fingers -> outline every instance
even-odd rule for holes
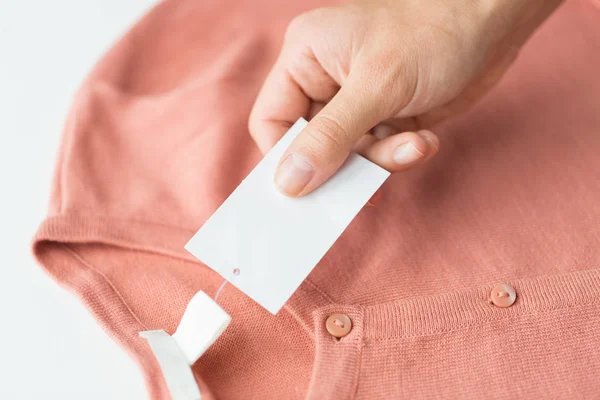
[[[378,111],[368,104],[376,104],[367,91],[348,84],[323,108],[321,103],[311,101],[292,77],[280,65],[276,64],[264,85],[252,113],[250,121],[251,133],[261,151],[266,152],[272,147],[297,119],[298,115],[315,116],[284,155],[275,176],[275,183],[282,192],[290,196],[298,196],[308,193],[316,188],[338,169],[352,149],[391,172],[402,171],[426,161],[439,150],[439,139],[430,131],[407,132],[395,134],[397,126],[377,125],[373,130],[373,135],[364,135],[379,119]]]
[[[308,114],[310,107],[310,100],[291,76],[283,64],[281,56],[271,71],[261,89],[251,113],[249,120],[249,130],[252,137],[263,154],[269,151],[298,118]]]
[[[428,161],[432,157],[439,151],[440,144],[439,140],[435,134],[426,130],[422,130],[417,132],[406,132],[387,137],[387,138],[375,141],[370,145],[358,150],[361,155],[390,172],[397,172],[405,170]]]
[[[294,35],[288,34],[280,55],[262,87],[252,110],[249,120],[249,132],[263,154],[269,151],[293,124],[302,116],[309,119],[320,110],[322,104],[329,102],[339,90],[339,85],[323,68],[318,62],[309,46],[303,41],[296,40]]]
[[[379,140],[373,135],[367,135],[360,141],[355,151],[382,167],[391,172],[398,172],[406,170],[426,162],[434,156],[439,151],[440,145],[439,139],[432,131],[422,130],[417,132],[406,132],[387,137],[384,139]],[[383,199],[383,193],[381,187],[370,199],[366,205],[370,207],[376,206]]]
[[[292,197],[300,196],[311,192],[332,175],[342,164],[362,136],[382,118],[377,107],[377,97],[368,89],[368,85],[358,84],[349,79],[330,102],[310,121],[308,126],[301,132],[286,151],[279,165],[275,175],[275,183],[281,192]]]

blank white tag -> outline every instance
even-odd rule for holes
[[[277,190],[273,182],[276,166],[287,147],[308,123],[301,117],[193,237],[185,247],[192,254],[270,312],[275,315],[343,232],[352,220],[389,175],[387,171],[356,154],[352,154],[338,172],[323,185],[309,195],[299,198],[290,198],[283,195]],[[235,274],[233,269],[239,269],[239,274]]]

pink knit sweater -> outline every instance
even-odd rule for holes
[[[600,398],[600,7],[589,1],[567,1],[534,36],[500,85],[471,112],[438,129],[442,142],[442,154],[425,167],[392,177],[384,186],[384,199],[378,206],[364,209],[277,316],[271,315],[232,286],[226,286],[218,301],[233,319],[229,328],[192,368],[204,395],[207,399],[556,398]],[[280,48],[283,31],[293,15],[324,4],[316,0],[293,1],[168,0],[149,12],[97,65],[76,95],[64,132],[47,219],[41,225],[34,241],[35,256],[50,275],[82,300],[107,332],[139,362],[153,400],[169,398],[162,376],[145,340],[138,337],[138,331],[161,328],[172,334],[190,298],[200,289],[213,296],[222,279],[183,250],[183,246],[261,158],[247,131],[248,114],[262,82]],[[326,330],[326,320],[334,312],[349,317],[353,328],[339,340]],[[503,283],[516,291],[516,302],[501,308],[491,298],[493,286]]]

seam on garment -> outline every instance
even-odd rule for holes
[[[72,217],[88,219],[89,218],[98,220],[99,219],[116,220],[124,222],[135,222],[160,226],[187,231],[192,235],[197,231],[192,228],[189,228],[181,226],[144,219],[138,218],[122,218],[117,216],[85,214],[72,213],[67,215],[58,215],[49,217],[49,219],[56,218],[60,219]],[[304,281],[331,303],[339,303],[325,292],[308,277]],[[164,253],[151,247],[147,248],[142,248],[128,247],[129,250],[146,252],[150,251],[162,254]],[[188,261],[207,267],[206,265],[194,257]]]
[[[353,400],[356,397],[358,390],[360,378],[360,373],[362,365],[362,360],[363,348],[365,343],[364,330],[364,325],[361,334],[361,341],[357,342],[358,350],[357,360],[355,366],[354,371],[355,369],[354,386],[352,396]],[[360,323],[364,324],[364,317]]]
[[[113,284],[111,280],[88,261],[82,256],[69,246],[65,244],[61,244],[69,253],[83,265],[87,268],[93,271],[102,278],[110,288],[111,290],[118,298],[138,324],[146,330],[148,330],[148,328],[138,317],[120,293]]]
[[[316,344],[316,338],[314,322],[313,311],[320,308],[316,303],[319,301],[312,301],[313,308],[307,314],[303,314],[301,310],[296,310],[292,302],[286,302],[282,308],[290,314],[297,322],[309,335]],[[331,304],[335,303],[327,294],[318,287],[307,277],[298,289],[300,292],[303,284],[310,287],[317,292],[318,295]]]
[[[64,249],[77,261],[86,268],[94,273],[95,276],[100,278],[117,297],[117,301],[122,304],[138,326],[133,329],[137,332],[149,329],[136,314],[109,278],[98,269],[90,262],[67,244],[59,242],[54,242],[59,244]],[[131,354],[133,358],[137,360],[141,370],[146,376],[144,378],[150,394],[152,395],[152,390],[158,390],[152,386],[155,386],[149,382],[150,375],[145,374],[151,371],[142,366],[142,362],[148,355],[133,351],[125,345],[121,344]],[[203,378],[194,370],[193,365],[190,367],[196,380]],[[113,326],[112,329],[116,334],[122,334],[127,332]],[[177,259],[176,257],[164,254],[159,255],[170,258]],[[127,251],[146,251],[144,250],[135,250],[127,248],[122,248]],[[314,337],[314,332],[308,330],[309,337]],[[87,304],[85,304],[88,310],[93,309]],[[113,339],[120,343],[119,337]],[[82,286],[77,286],[76,289]],[[300,327],[303,324],[299,323]],[[98,310],[91,310],[95,312]],[[98,282],[94,282],[96,285]],[[161,379],[163,379],[161,374]]]
[[[62,213],[48,216],[45,220],[72,218],[92,219],[99,220],[105,219],[106,220],[115,220],[123,222],[134,222],[166,227],[176,229],[182,230],[187,232],[188,230],[192,235],[201,227],[195,228],[186,227],[178,225],[175,225],[158,221],[149,220],[141,218],[124,218],[122,217],[104,214],[71,213]]]
[[[339,303],[336,301],[313,282],[308,278],[306,278],[305,281],[307,283],[314,289],[322,295],[325,299],[334,304]]]
[[[133,311],[131,307],[127,303],[124,298],[112,283],[110,279],[88,261],[80,254],[73,249],[63,243],[60,244],[84,265],[101,276],[104,281],[110,286],[112,291],[117,295],[120,300],[130,313],[144,328],[145,330],[149,330],[141,321]],[[306,324],[304,322],[300,316],[298,316],[287,304],[282,308],[286,311],[295,319],[313,341],[314,341],[315,337],[314,331]],[[126,251],[136,253],[148,254],[148,250],[121,247]],[[159,256],[163,257],[172,258],[179,261],[180,259],[166,254],[160,253]],[[194,264],[206,267],[204,263],[197,261]],[[104,243],[98,242],[96,242],[102,244]]]
[[[316,342],[316,338],[314,330],[306,323],[302,317],[286,304],[286,305],[283,306],[283,310],[285,310],[298,324],[308,335],[315,344]]]
[[[83,278],[84,284],[68,285],[83,302],[87,310],[92,313],[104,331],[127,352],[130,357],[136,362],[143,373],[148,395],[152,398],[161,398],[165,396],[165,385],[159,368],[153,356],[147,351],[136,351],[134,343],[139,343],[139,339],[136,334],[143,330],[148,330],[117,290],[109,279],[92,264],[83,258],[66,244],[54,241],[71,256],[73,260],[88,270],[92,272],[91,279]],[[117,321],[107,322],[101,316],[106,304],[105,301],[101,304],[85,301],[87,295],[81,289],[91,290],[96,293],[106,287],[109,294],[111,292],[117,296],[111,304],[124,306],[127,311],[123,314],[130,317],[125,321],[121,318]],[[76,272],[73,277],[77,279],[82,279],[81,272]],[[142,348],[149,349],[148,344],[142,344]],[[193,370],[194,375],[197,380],[198,376]]]
[[[524,313],[517,313],[499,318],[488,318],[479,320],[474,324],[469,324],[463,325],[454,329],[440,330],[425,332],[422,334],[401,335],[369,338],[364,338],[363,340],[365,344],[392,341],[400,339],[421,338],[462,331],[481,326],[491,322],[505,321],[519,317],[525,317],[539,315],[541,312],[583,308],[600,304],[600,299],[593,299],[595,300],[583,304],[569,305],[536,309],[536,311]]]
[[[177,238],[176,242],[163,244],[137,240],[126,232],[120,233],[117,229],[117,235],[113,234],[109,219],[63,215],[59,215],[42,224],[35,241],[73,242],[85,244],[91,242],[116,246],[129,250],[139,250],[166,256],[174,259],[190,261],[195,265],[206,266],[204,264],[177,248],[179,241],[183,241],[187,232],[183,232],[179,229],[172,232]],[[390,330],[380,323],[373,326],[366,327],[366,335],[368,339],[420,336],[433,332],[445,332],[438,326],[427,326],[422,324],[423,320],[428,318],[428,314],[422,311],[415,313],[409,310],[412,316],[407,326],[400,326]],[[455,328],[474,326],[472,322],[474,317],[476,322],[485,322],[500,319],[507,315],[515,315],[519,300],[516,304],[503,312],[491,310],[471,315],[463,315],[448,321],[448,330]],[[305,293],[301,293],[301,298],[309,301],[310,307],[295,308],[295,304],[288,304],[287,310],[312,337],[313,327],[308,317],[314,310],[322,308],[325,304],[320,304]],[[374,316],[379,321],[382,314],[404,309],[405,301],[399,302],[385,302],[377,305],[364,306],[366,319],[369,322]],[[306,288],[314,289],[313,294],[319,294],[322,298],[327,307],[349,305],[347,304],[337,304],[310,280]],[[409,307],[413,303],[419,306],[422,302],[431,303],[427,298],[417,297],[409,300]],[[587,300],[581,297],[572,299],[571,303],[576,305],[591,301],[589,295]],[[467,294],[473,290],[444,293],[445,296],[462,296],[461,292]],[[579,272],[574,275],[588,275],[591,271],[596,281],[597,269]],[[553,309],[551,304],[538,304],[536,310]],[[536,278],[526,278],[515,282],[526,283],[540,281]],[[570,273],[537,278],[553,278],[560,279],[561,275],[569,276],[575,273]],[[474,297],[485,288],[480,287],[473,293]],[[489,305],[475,305],[478,309],[489,307]],[[124,219],[112,219],[116,222],[132,221]],[[529,311],[533,307],[526,307],[521,313]],[[136,230],[145,228],[142,223]],[[354,304],[355,308],[362,306]],[[399,308],[393,307],[397,304]]]
[[[144,240],[137,240],[126,232],[115,235],[110,223],[140,224],[135,229],[145,229],[144,225],[151,225],[168,229],[174,229],[171,233],[179,236],[178,241],[184,241],[186,235],[192,236],[195,231],[186,229],[179,226],[148,221],[144,220],[72,213],[56,215],[47,218],[43,223],[35,238],[35,242],[48,241],[62,243],[78,243],[83,245],[93,243],[121,248],[128,251],[149,253],[189,262],[196,266],[208,268],[205,264],[188,253],[183,248],[179,249],[170,244],[151,243]],[[286,304],[283,308],[287,311],[308,334],[314,341],[314,330],[308,317],[313,308],[319,308],[316,304],[309,310],[290,308],[290,304]],[[312,282],[308,282],[308,286],[325,301],[332,302],[331,298]]]
[[[117,296],[119,300],[128,311],[129,313],[144,330],[149,330],[149,328],[141,321],[109,278],[81,255],[69,246],[61,242],[61,246],[83,265],[87,268],[93,271],[100,276],[103,281],[108,285],[113,293]],[[296,316],[293,311],[289,309],[289,306],[285,306],[284,308],[298,323],[313,341],[315,340],[315,335],[312,329],[303,323],[302,319]],[[145,250],[131,249],[124,249],[127,251],[147,253]],[[168,255],[161,255],[162,256],[173,258],[175,258]],[[203,265],[205,264],[201,263],[199,264]]]

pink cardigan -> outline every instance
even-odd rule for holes
[[[192,368],[206,399],[557,398],[600,398],[600,7],[590,1],[574,0],[566,2],[530,41],[502,83],[471,112],[438,129],[442,142],[442,153],[426,167],[392,177],[384,186],[384,199],[378,206],[364,209],[277,316],[273,316],[228,284],[218,300],[233,319],[229,328]],[[294,1],[168,0],[152,10],[103,57],[77,94],[65,128],[47,219],[41,224],[34,241],[35,256],[53,278],[80,298],[110,335],[140,363],[153,399],[169,398],[163,378],[145,340],[137,337],[140,330],[162,329],[172,334],[190,298],[200,289],[213,296],[222,280],[217,274],[191,257],[182,247],[261,158],[247,131],[248,113],[263,80],[279,50],[284,29],[292,16],[323,4],[315,0]]]

